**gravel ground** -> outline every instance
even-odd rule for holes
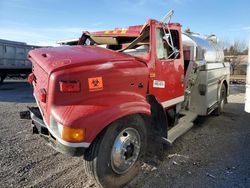
[[[164,152],[163,161],[153,157],[148,163],[143,164],[141,172],[127,187],[149,188],[154,187],[164,188],[169,187],[250,187],[250,114],[244,113],[244,86],[232,86],[229,102],[226,106],[225,113],[221,116],[212,116],[197,119],[194,126],[191,130],[176,141],[173,146]],[[19,119],[19,111],[26,110],[27,105],[31,106],[35,104],[32,95],[32,88],[23,81],[6,81],[0,88],[0,187],[98,187],[95,183],[87,177],[83,169],[82,158],[73,158],[59,153],[50,148],[43,139],[36,135],[31,134],[30,122]]]

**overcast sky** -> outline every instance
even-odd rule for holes
[[[0,0],[0,38],[3,39],[13,40],[26,42],[30,44],[41,45],[54,45],[58,40],[72,38],[78,38],[81,34],[83,30],[93,31],[97,30],[112,29],[116,27],[126,27],[130,25],[136,25],[143,24],[149,18],[160,19],[171,9],[175,10],[175,14],[172,21],[181,23],[184,31],[188,26],[192,31],[204,34],[216,34],[222,40],[226,40],[233,41],[234,39],[247,41],[250,34],[250,0],[229,0],[225,1],[215,0],[120,0],[90,0],[92,1],[84,0]]]

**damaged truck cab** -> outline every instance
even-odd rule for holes
[[[33,130],[45,136],[52,144],[55,149],[61,152],[84,157],[84,163],[86,171],[91,176],[103,187],[121,187],[133,179],[140,169],[140,160],[146,151],[149,135],[155,135],[160,143],[170,144],[179,136],[191,128],[193,119],[199,115],[207,115],[213,111],[222,112],[228,93],[227,83],[228,79],[228,68],[221,60],[220,53],[217,53],[214,63],[218,62],[217,66],[205,64],[206,58],[206,49],[210,52],[207,56],[213,55],[209,48],[200,49],[191,34],[185,34],[186,42],[182,40],[181,26],[177,23],[165,23],[154,20],[148,20],[144,25],[132,26],[127,29],[118,29],[91,33],[85,32],[79,40],[78,45],[36,49],[29,52],[29,58],[32,63],[33,72],[29,77],[29,82],[34,86],[34,95],[38,107],[29,108],[33,124]],[[178,119],[179,114],[187,115],[189,121]],[[197,103],[205,105],[196,108]],[[202,59],[197,61],[198,53]],[[216,68],[216,79],[214,72]],[[207,84],[212,79],[211,83]]]

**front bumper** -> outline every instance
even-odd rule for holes
[[[59,142],[49,131],[49,130],[43,120],[42,116],[38,107],[28,107],[29,111],[21,112],[20,111],[20,115],[21,119],[30,119],[32,120],[32,124],[33,134],[38,134],[46,140],[49,144],[52,147],[57,151],[63,153],[68,154],[72,156],[83,156],[86,149],[85,147],[73,147],[65,145]]]

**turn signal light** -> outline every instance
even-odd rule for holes
[[[80,81],[60,81],[59,83],[60,87],[60,91],[63,92],[80,92]]]
[[[74,128],[66,127],[64,125],[62,133],[62,139],[69,142],[80,142],[84,140],[85,138],[85,129]]]
[[[34,79],[34,74],[32,73],[28,75],[28,83],[32,85],[32,83]]]
[[[41,102],[46,103],[46,90],[44,89],[40,89],[39,92],[39,98]]]

